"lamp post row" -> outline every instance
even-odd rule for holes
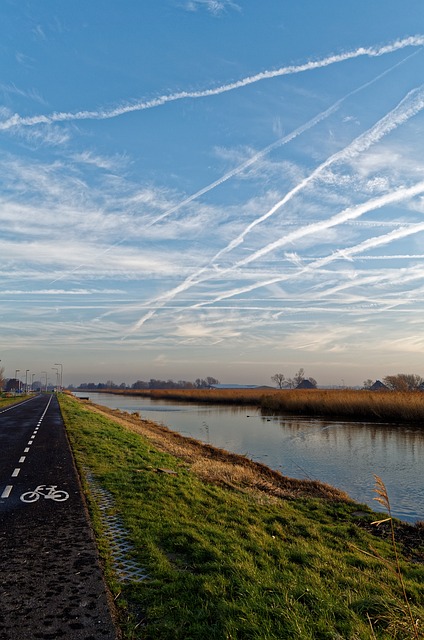
[[[56,387],[58,391],[61,391],[63,387],[63,363],[55,363],[55,365],[60,366],[60,371],[55,367],[51,368],[56,370]],[[24,389],[27,394],[29,386],[28,379],[28,373],[30,372],[30,368],[25,371],[25,384]],[[18,391],[22,390],[21,389],[21,383],[18,378],[18,374],[21,370],[16,368],[15,373],[15,378],[18,382]],[[47,391],[48,382],[47,375],[47,371],[41,371],[41,375],[45,374],[45,391]],[[31,373],[31,390],[33,388],[35,373]],[[1,358],[0,361],[1,364]]]

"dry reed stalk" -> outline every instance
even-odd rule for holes
[[[410,620],[415,639],[419,640],[418,621],[414,620],[413,614],[410,606],[402,573],[400,563],[395,534],[394,524],[391,510],[390,499],[385,484],[379,476],[374,475],[375,481],[375,488],[374,490],[377,495],[374,499],[386,509],[388,513],[388,517],[371,523],[377,526],[385,522],[390,522],[391,532],[391,540],[395,558],[395,569],[402,591],[404,602],[406,606],[408,616]]]

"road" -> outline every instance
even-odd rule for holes
[[[1,574],[0,597],[0,640],[54,639],[79,640],[116,640],[117,634],[114,626],[93,537],[56,396],[41,395],[14,406],[0,410],[0,558]]]

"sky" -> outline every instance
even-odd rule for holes
[[[56,362],[62,364],[64,384],[158,379],[189,380],[211,376],[223,383],[268,384],[276,372],[291,377],[301,367],[321,385],[354,385],[400,372],[424,374],[422,318],[424,303],[424,5],[423,0],[299,0],[290,3],[279,0],[83,0],[2,0],[0,18],[0,359],[6,375],[47,372],[54,382]]]

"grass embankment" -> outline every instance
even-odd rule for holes
[[[105,392],[126,395],[148,396],[154,399],[178,400],[189,402],[259,406],[264,413],[279,415],[298,415],[341,418],[359,420],[376,420],[386,422],[424,424],[424,392],[403,392],[355,390],[350,389],[336,390],[313,389],[293,390],[259,389],[196,389],[130,390],[109,390]]]
[[[14,404],[16,404],[23,401],[24,400],[28,399],[29,396],[25,395],[21,396],[0,396],[0,410]]]
[[[358,525],[354,513],[359,507],[337,490],[316,482],[290,480],[264,466],[189,439],[136,416],[86,405],[70,397],[61,397],[61,407],[78,464],[88,466],[104,488],[111,492],[134,546],[137,560],[150,576],[141,584],[119,585],[113,577],[95,506],[92,507],[111,586],[124,619],[129,606],[142,622],[137,628],[125,625],[125,638],[165,640],[243,640],[413,638],[402,599],[402,592],[395,574],[383,561],[364,553],[360,549],[375,555],[372,547],[385,558],[393,558],[393,550],[386,540],[374,537]],[[423,617],[422,602],[423,564],[409,562],[401,555],[401,564],[409,600],[415,617]],[[161,469],[173,470],[176,474],[162,473]],[[371,633],[368,615],[375,629]]]

